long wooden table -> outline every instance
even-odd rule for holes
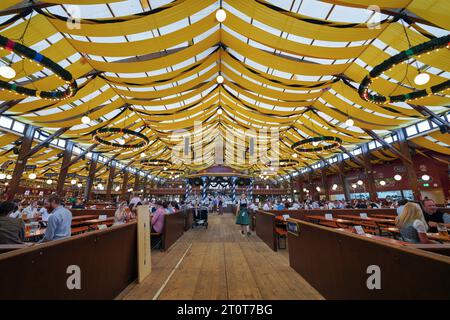
[[[395,220],[391,219],[380,218],[372,217],[362,218],[364,217],[349,215],[339,215],[338,217],[352,220],[367,221],[376,222],[374,223],[381,224],[395,224]]]
[[[25,238],[28,239],[35,237],[37,238],[45,235],[46,228],[41,228],[33,232],[28,232],[25,234]],[[71,228],[71,235],[73,235],[81,233],[89,230],[89,226],[83,226],[79,227]]]

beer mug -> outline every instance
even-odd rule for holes
[[[25,233],[28,234],[30,233],[31,229],[31,224],[27,223],[26,225],[25,223]]]
[[[438,232],[439,236],[444,237],[442,238],[448,239],[449,237],[448,231],[445,225],[443,224],[438,224],[437,227]]]

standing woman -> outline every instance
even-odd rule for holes
[[[251,232],[249,230],[250,219],[249,217],[248,210],[247,205],[248,207],[248,202],[245,193],[242,193],[238,203],[237,209],[237,213],[236,224],[242,225],[241,226],[241,234],[245,236],[245,232],[247,232],[247,236],[251,236]]]
[[[219,196],[218,203],[218,213],[219,215],[223,215],[224,211],[223,206],[223,200],[222,196]]]

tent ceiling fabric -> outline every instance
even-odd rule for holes
[[[399,51],[449,33],[448,0],[322,0],[178,0],[172,1],[122,0],[48,0],[31,10],[26,1],[1,0],[0,8],[9,14],[0,15],[0,34],[29,46],[63,66],[77,79],[79,90],[74,97],[58,102],[23,96],[1,91],[0,99],[4,105],[12,103],[5,114],[52,132],[62,127],[71,128],[60,137],[72,139],[84,148],[92,144],[92,131],[105,126],[125,127],[144,133],[151,141],[144,150],[124,151],[100,145],[94,150],[127,163],[135,159],[133,166],[139,168],[140,152],[150,157],[170,159],[173,149],[183,141],[183,137],[173,133],[184,130],[192,134],[191,146],[193,151],[204,149],[204,160],[195,164],[175,163],[174,168],[201,170],[214,164],[214,143],[218,137],[226,138],[229,133],[241,134],[244,130],[277,129],[281,143],[276,153],[283,159],[290,159],[295,152],[289,147],[298,140],[321,135],[338,136],[349,151],[358,144],[372,139],[364,130],[372,130],[381,135],[427,118],[407,103],[377,105],[362,100],[357,93],[359,83],[371,69]],[[424,67],[431,76],[429,87],[449,79],[450,57],[447,49],[425,55],[408,65],[399,65],[374,81],[371,88],[384,95],[400,94],[414,89],[414,78]],[[47,91],[64,83],[49,71],[29,61],[24,61],[5,50],[0,50],[0,57],[4,63],[11,63],[18,75],[12,81],[30,88]],[[434,133],[415,139],[414,143],[426,149],[449,155],[449,135]],[[440,114],[448,111],[450,94],[446,91],[413,102]],[[45,148],[31,160],[42,168],[61,162],[58,152],[50,148]],[[298,169],[334,154],[330,153],[298,155]],[[236,169],[248,169],[252,166],[234,160],[232,149],[224,151],[226,163]],[[73,10],[75,4],[82,15],[78,25],[74,26],[66,19]],[[3,147],[19,138],[5,132],[0,138]],[[223,23],[216,22],[215,13],[222,6],[228,16]],[[389,152],[376,152],[373,159],[386,160],[392,158]],[[233,150],[245,150],[250,145],[248,140],[236,143]],[[71,168],[71,172],[87,169],[85,160]],[[365,8],[377,5],[382,12],[377,15]],[[373,28],[366,24],[379,16],[380,24]],[[92,120],[89,125],[81,124],[81,118],[87,114]],[[267,165],[261,160],[252,165],[255,170]],[[350,116],[354,121],[354,126],[348,127],[345,122]],[[1,154],[2,162],[11,158],[11,153]],[[219,74],[225,78],[221,85],[215,81]]]

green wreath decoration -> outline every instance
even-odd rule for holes
[[[339,137],[331,136],[322,136],[318,137],[314,137],[302,140],[297,142],[292,145],[292,149],[298,152],[315,152],[330,151],[338,148],[342,145],[342,141]],[[323,146],[301,147],[307,145],[311,144],[314,142],[326,142],[330,144]]]
[[[165,166],[172,165],[172,162],[168,160],[158,159],[144,159],[139,162],[144,166],[149,167],[160,167]]]
[[[363,79],[358,89],[359,96],[366,101],[378,104],[383,104],[391,102],[402,102],[419,99],[445,90],[450,88],[450,79],[441,83],[428,88],[417,91],[412,91],[405,94],[390,96],[387,97],[379,94],[369,94],[368,90],[374,78],[376,78],[385,72],[396,66],[396,65],[405,61],[409,60],[411,56],[416,56],[446,47],[448,49],[450,46],[450,35],[436,38],[424,43],[414,46],[391,57],[372,69],[368,75]]]
[[[13,83],[10,83],[0,80],[0,89],[9,91],[15,94],[19,94],[37,97],[50,100],[63,100],[73,96],[78,90],[77,84],[71,73],[63,68],[53,61],[30,48],[0,35],[0,48],[13,52],[19,55],[24,59],[27,59],[50,70],[59,78],[65,82],[68,86],[64,91],[61,91],[56,89],[52,91],[41,91],[24,87]]]
[[[101,128],[97,130],[94,134],[93,139],[97,142],[104,145],[124,149],[139,149],[148,145],[149,141],[148,137],[141,133],[129,129],[112,127],[113,128]],[[118,133],[127,134],[135,137],[142,140],[142,141],[134,143],[130,143],[122,144],[114,142],[111,142],[103,138],[103,137],[107,136],[111,134],[116,134]]]

